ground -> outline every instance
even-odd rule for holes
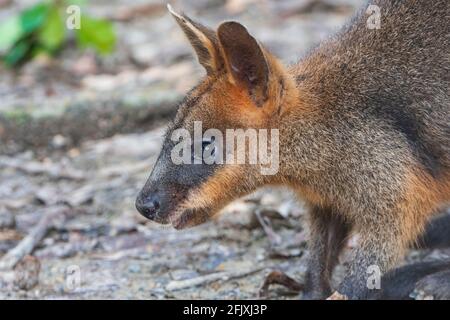
[[[266,275],[272,270],[281,270],[299,281],[304,277],[306,251],[305,208],[301,202],[294,201],[288,190],[280,189],[263,190],[233,203],[211,222],[192,229],[178,231],[156,225],[142,218],[134,208],[134,200],[149,174],[159,152],[165,125],[175,109],[176,102],[202,75],[185,39],[160,1],[145,14],[123,19],[124,7],[138,6],[144,1],[97,1],[88,7],[91,13],[114,19],[119,39],[117,51],[110,57],[97,57],[91,52],[79,52],[70,45],[55,59],[41,58],[31,62],[18,71],[4,70],[0,73],[0,142],[0,260],[26,236],[32,234],[44,216],[56,213],[57,219],[49,219],[45,234],[31,252],[40,267],[39,275],[32,285],[21,285],[7,279],[8,270],[0,272],[0,299],[22,298],[57,299],[113,298],[118,299],[238,299],[256,298]],[[175,8],[180,8],[208,25],[215,26],[223,20],[236,19],[242,22],[273,52],[287,62],[294,62],[311,47],[341,25],[361,2],[356,0],[322,1],[176,1]],[[269,292],[269,299],[297,299],[297,293],[275,285]],[[427,259],[449,253],[443,251],[421,252],[412,250],[406,261]],[[6,5],[0,14],[1,18],[32,1],[18,1]],[[342,277],[343,265],[336,270],[335,283]]]

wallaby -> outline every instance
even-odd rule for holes
[[[312,50],[294,65],[285,66],[250,35],[247,29],[237,22],[224,22],[214,31],[169,8],[189,40],[207,73],[200,83],[187,94],[167,132],[160,155],[147,182],[137,197],[136,206],[139,212],[151,220],[181,229],[204,222],[233,200],[266,185],[289,185],[309,206],[310,229],[308,271],[304,298],[321,299],[332,294],[329,278],[345,240],[352,231],[360,232],[360,240],[352,255],[352,262],[345,278],[332,297],[362,299],[370,297],[367,281],[369,267],[377,267],[383,275],[395,267],[407,249],[418,237],[430,217],[450,201],[450,7],[448,0],[375,0],[370,2],[381,10],[380,28],[368,28],[365,5],[341,31]],[[187,130],[204,151],[216,150],[215,141],[194,137],[195,121],[201,121],[203,133],[213,128],[225,133],[227,128],[279,130],[279,166],[276,175],[261,174],[262,161],[252,164],[174,163],[172,153],[177,144],[172,135],[179,129]]]

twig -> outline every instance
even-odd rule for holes
[[[0,259],[0,270],[7,270],[12,268],[25,256],[31,253],[37,245],[56,224],[64,222],[68,215],[69,208],[60,206],[52,208],[43,215],[40,220],[27,236],[23,239],[12,249]]]
[[[166,286],[166,290],[172,291],[184,289],[197,286],[203,285],[208,283],[217,281],[221,280],[225,281],[242,277],[252,274],[261,270],[263,268],[254,268],[256,269],[251,269],[239,271],[227,271],[219,272],[198,277],[186,280],[172,281]]]
[[[292,278],[288,276],[284,273],[280,271],[272,271],[266,278],[259,292],[259,296],[262,297],[267,297],[270,285],[275,284],[281,285],[287,288],[296,292],[302,291],[304,287],[303,285]]]
[[[263,229],[267,235],[272,246],[276,246],[280,244],[282,240],[281,238],[273,229],[269,219],[263,216],[263,215],[260,210],[256,210],[255,213],[256,216]]]

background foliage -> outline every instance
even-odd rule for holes
[[[67,7],[71,5],[79,5],[82,9],[85,1],[75,0],[44,0],[31,7],[25,9],[20,13],[9,18],[0,25],[0,58],[7,66],[12,67],[17,66],[41,53],[46,53],[52,55],[56,54],[68,40],[71,35],[66,26],[66,20],[68,16],[66,12]],[[114,28],[111,22],[103,19],[97,19],[87,14],[81,10],[80,28],[73,30],[78,48],[90,47],[99,53],[104,54],[110,53],[115,47],[116,39]]]

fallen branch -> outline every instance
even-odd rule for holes
[[[292,278],[288,276],[284,273],[280,271],[272,271],[266,278],[259,292],[260,297],[268,297],[268,292],[270,285],[276,284],[281,285],[297,293],[302,290],[303,290],[304,286]]]
[[[182,280],[176,280],[169,282],[167,286],[166,285],[166,290],[172,291],[184,289],[197,286],[203,285],[220,280],[225,281],[242,277],[255,273],[263,269],[261,268],[256,268],[252,269],[238,271],[233,272],[229,271],[218,272],[190,279]]]
[[[49,208],[49,211],[45,212],[36,226],[34,226],[30,233],[17,244],[18,245],[6,253],[0,260],[0,270],[7,270],[13,268],[25,256],[31,253],[48,232],[58,224],[64,223],[68,215],[69,208],[64,206]]]

